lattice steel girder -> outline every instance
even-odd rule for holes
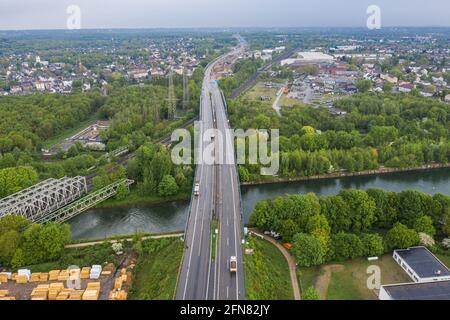
[[[0,200],[0,217],[11,214],[21,215],[34,222],[36,220],[50,212],[57,210],[74,201],[87,193],[86,177],[79,177],[69,178],[65,177],[60,179],[49,179],[29,188],[23,190],[17,193]]]
[[[133,180],[123,179],[107,186],[84,197],[72,203],[65,207],[41,217],[34,222],[39,223],[45,223],[53,221],[58,222],[64,222],[89,209],[93,207],[99,203],[117,194],[118,187],[123,185],[128,187],[135,182]]]

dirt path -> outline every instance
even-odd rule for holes
[[[90,246],[99,245],[97,244],[102,244],[106,241],[95,241],[91,242],[87,242],[83,243],[66,245],[65,248],[69,249],[82,248]],[[153,239],[171,238],[184,236],[183,235],[183,233],[177,233],[175,234],[159,235],[144,237],[142,237],[142,240]],[[127,239],[115,240],[111,240],[109,241],[111,244],[119,242],[124,241],[124,240],[129,242],[133,241],[132,237]]]
[[[295,260],[291,254],[278,242],[274,239],[268,236],[262,234],[254,230],[251,230],[252,233],[270,242],[276,246],[279,249],[286,259],[288,263],[290,274],[293,291],[295,300],[301,300],[301,296],[297,277],[297,269]]]
[[[281,113],[280,101],[283,95],[284,91],[284,86],[282,89],[281,87],[277,94],[276,98],[272,106],[273,110],[274,109],[280,118],[282,116]]]
[[[331,279],[332,273],[335,272],[340,272],[344,270],[344,266],[342,265],[326,265],[328,266],[323,266],[321,269],[322,273],[321,274],[317,279],[315,285],[315,286],[319,293],[321,300],[327,300],[328,294],[328,290]]]

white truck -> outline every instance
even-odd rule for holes
[[[198,182],[197,182],[194,187],[194,194],[195,196],[199,196],[200,188],[200,186]]]
[[[232,273],[236,273],[237,271],[237,257],[235,256],[231,256],[229,264],[231,274]]]

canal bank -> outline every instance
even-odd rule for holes
[[[416,190],[432,194],[441,193],[450,195],[450,168],[420,171],[388,173],[389,174],[362,176],[341,177],[326,179],[246,186],[242,186],[242,199],[245,222],[247,222],[252,211],[258,201],[266,199],[270,199],[287,194],[304,194],[312,192],[322,195],[336,194],[343,189],[353,188],[365,190],[371,188],[378,188],[398,192],[408,189]],[[157,205],[132,206],[124,208],[94,209],[80,215],[69,221],[72,227],[73,238],[77,240],[82,239],[102,239],[118,235],[133,234],[137,232],[156,233],[174,232],[184,230],[189,207],[189,201],[175,201]]]

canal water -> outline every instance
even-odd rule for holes
[[[354,188],[358,189],[379,188],[397,192],[408,189],[413,189],[431,194],[442,193],[450,195],[450,168],[430,171],[395,173],[375,176],[355,177],[349,177],[327,180],[320,180],[275,184],[242,187],[242,197],[245,222],[247,222],[252,211],[258,201],[265,199],[271,199],[286,194],[302,194],[313,192],[319,195],[327,195],[336,194],[342,189]],[[95,209],[80,215],[69,221],[74,239],[100,239],[116,235],[132,234],[139,231],[152,233],[169,232],[184,230],[189,208],[189,202],[172,202],[163,205],[108,209]]]

